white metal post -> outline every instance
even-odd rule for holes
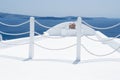
[[[30,34],[29,47],[29,59],[32,59],[34,55],[34,32],[35,26],[34,17],[30,17]]]
[[[2,41],[2,35],[0,33],[0,41]]]
[[[76,55],[76,59],[74,63],[74,64],[78,64],[76,63],[80,62],[81,49],[81,39],[82,35],[81,32],[82,34],[81,25],[81,21],[82,21],[81,17],[78,17],[77,21],[76,22],[76,30],[77,34],[76,32],[77,42]]]

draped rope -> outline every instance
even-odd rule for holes
[[[115,39],[115,38],[119,38],[120,36],[120,34],[118,34],[118,35],[114,37],[111,39],[108,38],[108,39],[104,41],[111,41]],[[89,39],[97,42],[102,42],[99,40],[93,39],[87,36],[85,36]]]
[[[15,25],[8,24],[1,22],[0,23],[1,24],[8,27],[18,27],[26,24],[30,22],[29,20],[27,21],[26,21],[22,23]]]
[[[76,44],[71,45],[63,48],[55,48],[57,49],[53,48],[55,49],[45,47],[36,43],[33,43],[39,47],[44,48],[42,49],[53,50],[64,50],[72,47],[76,45]]]
[[[40,26],[44,28],[50,29],[51,27],[46,26],[40,23],[36,20],[35,19],[35,23],[36,23]]]
[[[100,57],[107,56],[112,54],[118,50],[119,48],[120,50],[120,45],[119,47],[115,49],[111,52],[101,55],[96,54],[90,51],[82,44],[82,46],[86,51],[92,55]]]
[[[50,37],[52,36],[46,36],[41,34],[37,32],[34,33],[42,37],[39,38],[43,37],[46,38],[57,39],[65,38],[66,37],[61,37],[60,35],[59,37],[57,36],[58,37],[54,36]]]
[[[95,27],[89,24],[83,20],[82,21],[83,23],[88,26],[95,29],[101,30],[105,30],[114,28],[119,26],[120,24],[120,23],[118,23],[112,26],[102,28],[98,27]]]
[[[12,34],[14,33],[9,33],[1,31],[0,32],[2,34],[14,36],[22,35],[30,33],[28,32],[30,31],[21,33]]]

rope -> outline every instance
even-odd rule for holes
[[[37,32],[34,33],[37,34],[39,37],[35,39],[35,41],[39,40],[40,38],[40,40],[44,38],[57,39],[66,38],[64,37],[52,37],[43,35]]]
[[[118,35],[112,38],[113,39],[104,40],[107,41],[111,41],[115,39],[115,38],[119,38],[120,36],[120,34],[118,34]],[[89,39],[97,42],[102,42],[99,40],[93,39],[87,36],[85,36]]]
[[[56,49],[58,48],[54,49],[48,48],[40,45],[36,43],[33,43],[39,47],[44,48],[42,49],[53,50],[64,50],[72,47],[76,45],[76,44],[71,45],[63,48],[60,48]]]
[[[92,28],[100,30],[105,30],[114,28],[119,26],[120,24],[120,23],[118,23],[112,26],[103,28],[95,27],[82,20],[83,23]]]
[[[37,32],[34,33],[40,36],[43,35]]]
[[[44,28],[50,29],[51,27],[46,26],[40,23],[36,20],[35,19],[35,23],[36,23],[40,26]]]
[[[37,32],[34,33],[40,36],[41,36],[40,39],[42,37],[45,38],[57,39],[66,38],[64,37],[59,36],[61,37],[55,37],[45,36]]]
[[[26,21],[22,23],[16,25],[12,25],[1,22],[0,23],[1,24],[5,26],[12,27],[16,27],[21,26],[30,22],[28,21],[30,20]]]
[[[120,50],[120,46],[116,49],[111,52],[107,53],[103,55],[98,55],[92,52],[90,52],[82,43],[82,46],[86,51],[92,55],[99,57],[107,56],[112,54],[118,50],[119,48]]]
[[[42,38],[42,34],[41,34],[37,32],[34,33],[36,34],[40,37],[35,38],[35,42],[36,41]]]
[[[61,39],[66,37],[52,37],[48,36],[44,36],[42,37],[53,39]]]
[[[87,36],[84,36],[89,39],[97,42],[102,42],[99,40],[93,39]]]
[[[14,33],[9,33],[1,31],[0,32],[2,34],[15,36],[27,34],[30,32],[28,31],[29,32],[20,33],[12,34]]]

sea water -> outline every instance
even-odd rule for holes
[[[106,18],[98,17],[100,18],[96,17],[92,18],[86,17],[82,17],[83,20],[92,25],[96,27],[102,27],[100,28],[108,27],[114,25],[118,23],[120,23],[120,19],[118,18]],[[36,20],[42,24],[47,26],[51,27],[63,22],[72,21],[76,21],[77,19],[77,17],[70,16],[68,17],[35,17]],[[13,33],[13,34],[26,32],[29,31],[29,23],[26,24],[18,27],[11,27],[5,26],[1,24],[0,25],[0,31],[6,32],[9,33]],[[0,16],[0,21],[5,23],[8,24],[19,24],[28,20],[29,20],[29,17],[24,16],[20,17],[22,16],[17,17],[19,16],[8,16],[6,17]],[[120,34],[120,26],[116,26],[118,27],[106,30],[98,30],[104,33],[106,35],[110,37],[114,37],[119,34]],[[30,35],[28,34],[16,36],[13,36],[2,34],[3,39],[6,40],[20,38],[24,37],[28,37]],[[43,34],[44,31],[49,30],[47,29],[42,27],[36,24],[35,25],[35,31],[41,34]]]

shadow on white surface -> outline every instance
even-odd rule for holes
[[[64,63],[73,64],[71,63],[75,64],[74,62],[76,61],[71,60],[57,59],[31,59],[19,57],[11,56],[4,55],[0,55],[0,58],[11,59],[12,60],[23,61],[41,61],[39,62],[44,61],[49,62],[47,61],[52,62],[57,62]],[[93,59],[81,60],[81,61],[76,63],[77,64],[81,64],[90,63],[103,62],[120,62],[120,58],[103,58],[101,59]],[[27,60],[27,59],[28,59],[29,60]]]
[[[55,62],[68,63],[72,63],[73,61],[72,60],[68,60],[56,59],[32,59],[32,61],[46,61]]]
[[[100,59],[95,59],[81,60],[80,62],[76,63],[77,64],[91,63],[102,62],[120,62],[120,58],[104,58]],[[48,61],[57,62],[68,63],[73,64],[71,63],[76,64],[74,62],[73,60],[69,60],[55,59],[33,59],[30,61]]]
[[[1,55],[0,54],[0,58],[10,59],[15,60],[22,61],[26,58],[17,57],[13,56]]]
[[[81,60],[80,64],[86,63],[90,63],[103,62],[120,62],[120,58],[104,58],[100,59],[91,59],[85,60]]]

